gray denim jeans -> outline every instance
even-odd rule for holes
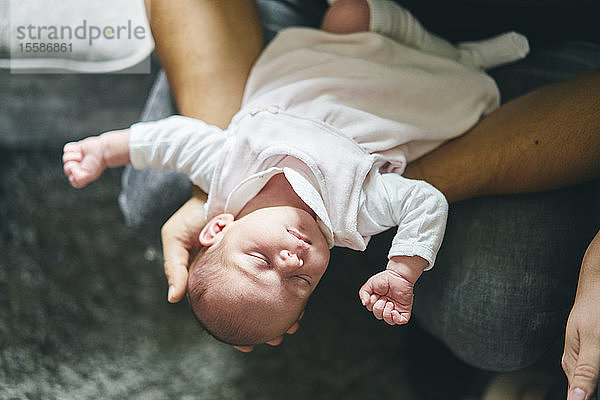
[[[460,358],[473,365],[490,370],[506,371],[528,366],[564,337],[564,328],[574,297],[580,264],[586,248],[600,227],[600,182],[596,181],[547,193],[484,197],[451,204],[447,230],[435,270],[422,276],[415,291],[415,314],[423,326],[435,336],[442,339]],[[524,92],[551,82],[563,80],[600,66],[600,46],[574,42],[559,44],[533,50],[530,56],[522,62],[489,72],[497,81],[505,101]]]
[[[434,271],[426,273],[420,279],[415,290],[414,312],[419,323],[429,332],[444,342],[459,358],[474,366],[495,371],[509,371],[530,365],[563,338],[566,320],[573,301],[580,263],[586,247],[600,227],[600,182],[591,182],[570,188],[540,194],[496,196],[468,200],[451,205],[446,236]],[[522,61],[489,72],[497,81],[504,101],[549,83],[564,80],[600,66],[600,46],[583,42],[564,42],[533,48],[529,57]],[[190,195],[190,185],[186,176],[176,173],[145,170],[136,171],[128,166],[123,175],[123,186],[119,201],[127,223],[157,245],[160,226]],[[297,25],[317,26],[326,7],[325,1],[308,2],[263,0],[258,1],[267,39],[284,26]],[[165,75],[160,73],[150,94],[141,120],[153,120],[165,117],[175,112]]]

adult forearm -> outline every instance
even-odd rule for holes
[[[180,114],[196,118],[223,128],[227,126],[232,117],[239,109],[244,88],[249,71],[261,50],[263,45],[262,32],[254,0],[229,0],[225,1],[203,0],[150,0],[149,19],[156,46],[156,50],[162,66],[165,70]]]
[[[409,165],[405,174],[409,178],[424,179],[442,191],[451,202],[482,195],[531,192],[555,189],[595,178],[600,175],[600,71],[595,71],[571,80],[543,87],[507,103],[486,118],[464,135],[447,143],[435,151]]]

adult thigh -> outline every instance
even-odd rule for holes
[[[600,181],[563,190],[542,194],[489,197],[465,201],[451,206],[446,235],[435,269],[423,275],[415,290],[415,315],[424,328],[447,344],[454,353],[469,364],[486,369],[500,371],[513,370],[532,364],[564,334],[565,323],[573,301],[580,263],[586,247],[598,229],[598,219],[593,217],[598,200],[594,188]]]
[[[598,181],[548,193],[478,198],[451,205],[446,235],[435,269],[421,277],[415,290],[415,315],[425,329],[443,341],[458,356],[472,365],[487,369],[500,371],[513,370],[532,364],[558,340],[563,337],[566,320],[574,298],[579,268],[585,249],[600,226],[597,214]],[[600,66],[600,47],[591,43],[564,43],[533,50],[531,56],[519,63],[492,71],[505,101],[544,84],[566,79]]]

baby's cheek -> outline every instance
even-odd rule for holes
[[[318,258],[319,258],[317,265],[318,265],[319,280],[321,279],[320,278],[325,272],[327,270],[330,258],[330,251],[328,248],[324,248],[326,249],[321,250]]]

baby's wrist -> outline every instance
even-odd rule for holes
[[[389,259],[386,269],[398,274],[410,282],[414,284],[428,265],[428,261],[418,256],[394,256]]]
[[[119,167],[130,163],[129,146],[129,129],[123,129],[125,130],[112,131],[101,134],[98,138],[100,142],[104,161],[107,167]]]

